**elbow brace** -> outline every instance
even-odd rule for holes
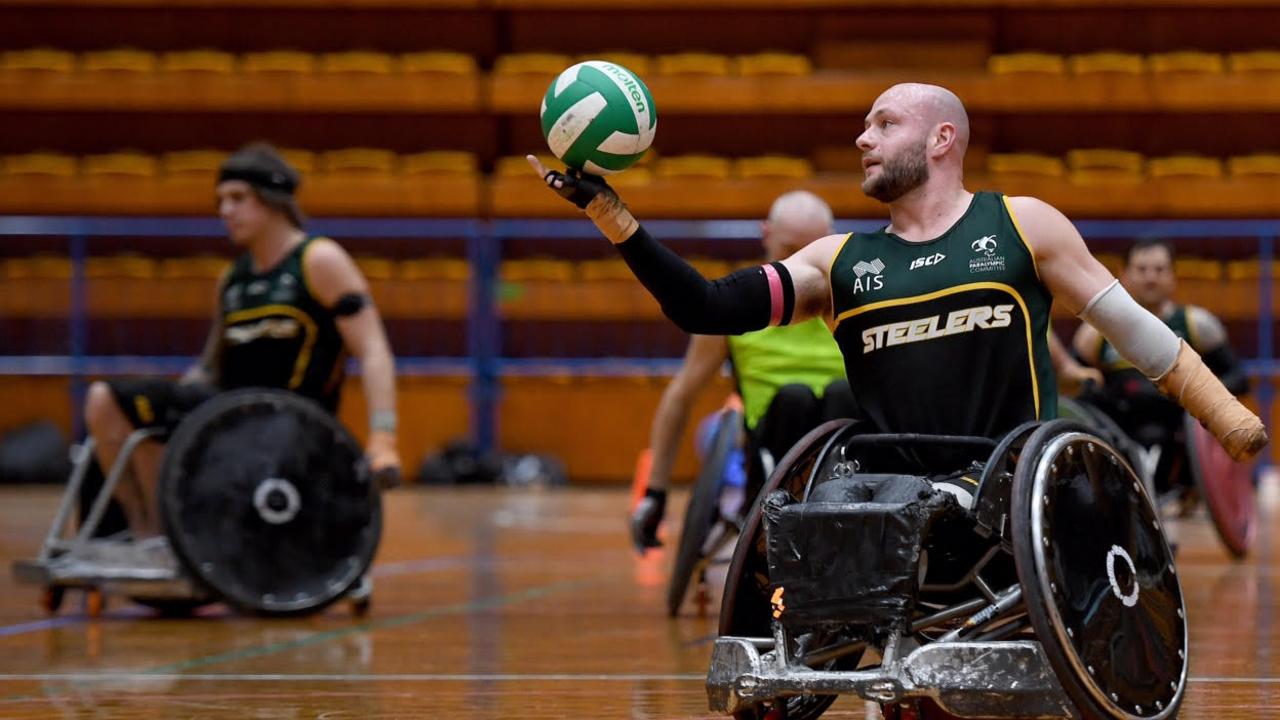
[[[623,258],[637,278],[659,303],[664,313],[681,329],[692,334],[733,335],[789,323],[794,310],[795,296],[790,274],[782,263],[776,262],[737,271],[714,281],[707,281],[698,271],[650,236],[638,224],[628,238],[617,246]]]
[[[1261,420],[1240,403],[1207,367],[1199,354],[1177,336],[1160,320],[1137,304],[1116,280],[1092,299],[1080,314],[1081,319],[1092,324],[1130,362],[1150,378],[1163,393],[1176,401],[1211,431],[1234,460],[1245,460],[1256,454],[1269,440]]]

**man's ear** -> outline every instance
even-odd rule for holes
[[[954,124],[947,122],[938,124],[935,134],[935,142],[931,149],[933,157],[939,157],[946,153],[954,146],[958,139],[958,131]]]

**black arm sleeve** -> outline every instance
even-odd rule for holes
[[[769,280],[763,267],[745,268],[713,281],[707,281],[698,271],[650,236],[641,225],[631,237],[617,246],[623,258],[637,278],[658,301],[664,313],[681,329],[692,334],[735,335],[765,328],[770,324],[773,307]],[[789,273],[781,263],[771,263],[781,282],[783,307],[780,325],[789,323],[794,309],[794,290]]]
[[[1206,365],[1220,380],[1229,392],[1237,396],[1245,395],[1249,390],[1250,383],[1247,375],[1229,345],[1224,344],[1215,349],[1203,354],[1203,359]]]

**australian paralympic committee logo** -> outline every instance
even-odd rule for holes
[[[995,271],[1001,271],[1005,269],[1005,260],[1003,255],[995,255],[998,248],[997,235],[987,235],[979,238],[971,243],[971,250],[979,256],[970,259],[969,266],[971,273],[977,273]]]

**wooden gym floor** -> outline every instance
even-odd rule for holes
[[[366,620],[353,619],[344,604],[312,619],[275,621],[239,618],[214,605],[195,619],[166,620],[117,598],[100,621],[83,617],[78,596],[69,596],[60,616],[49,618],[37,607],[37,589],[16,585],[5,572],[0,583],[0,718],[442,718],[450,720],[517,718],[657,719],[707,717],[703,682],[715,620],[691,615],[669,622],[662,605],[670,553],[643,561],[634,558],[623,535],[626,495],[621,491],[518,492],[497,490],[449,491],[400,490],[387,496],[387,525],[375,572],[374,607]],[[1277,594],[1275,503],[1268,503],[1256,553],[1245,563],[1230,562],[1203,518],[1181,523],[1179,571],[1188,600],[1192,638],[1191,682],[1181,718],[1280,718],[1280,599]],[[56,489],[0,489],[0,560],[33,556],[56,503]],[[879,715],[859,701],[841,699],[825,717],[862,719]]]

